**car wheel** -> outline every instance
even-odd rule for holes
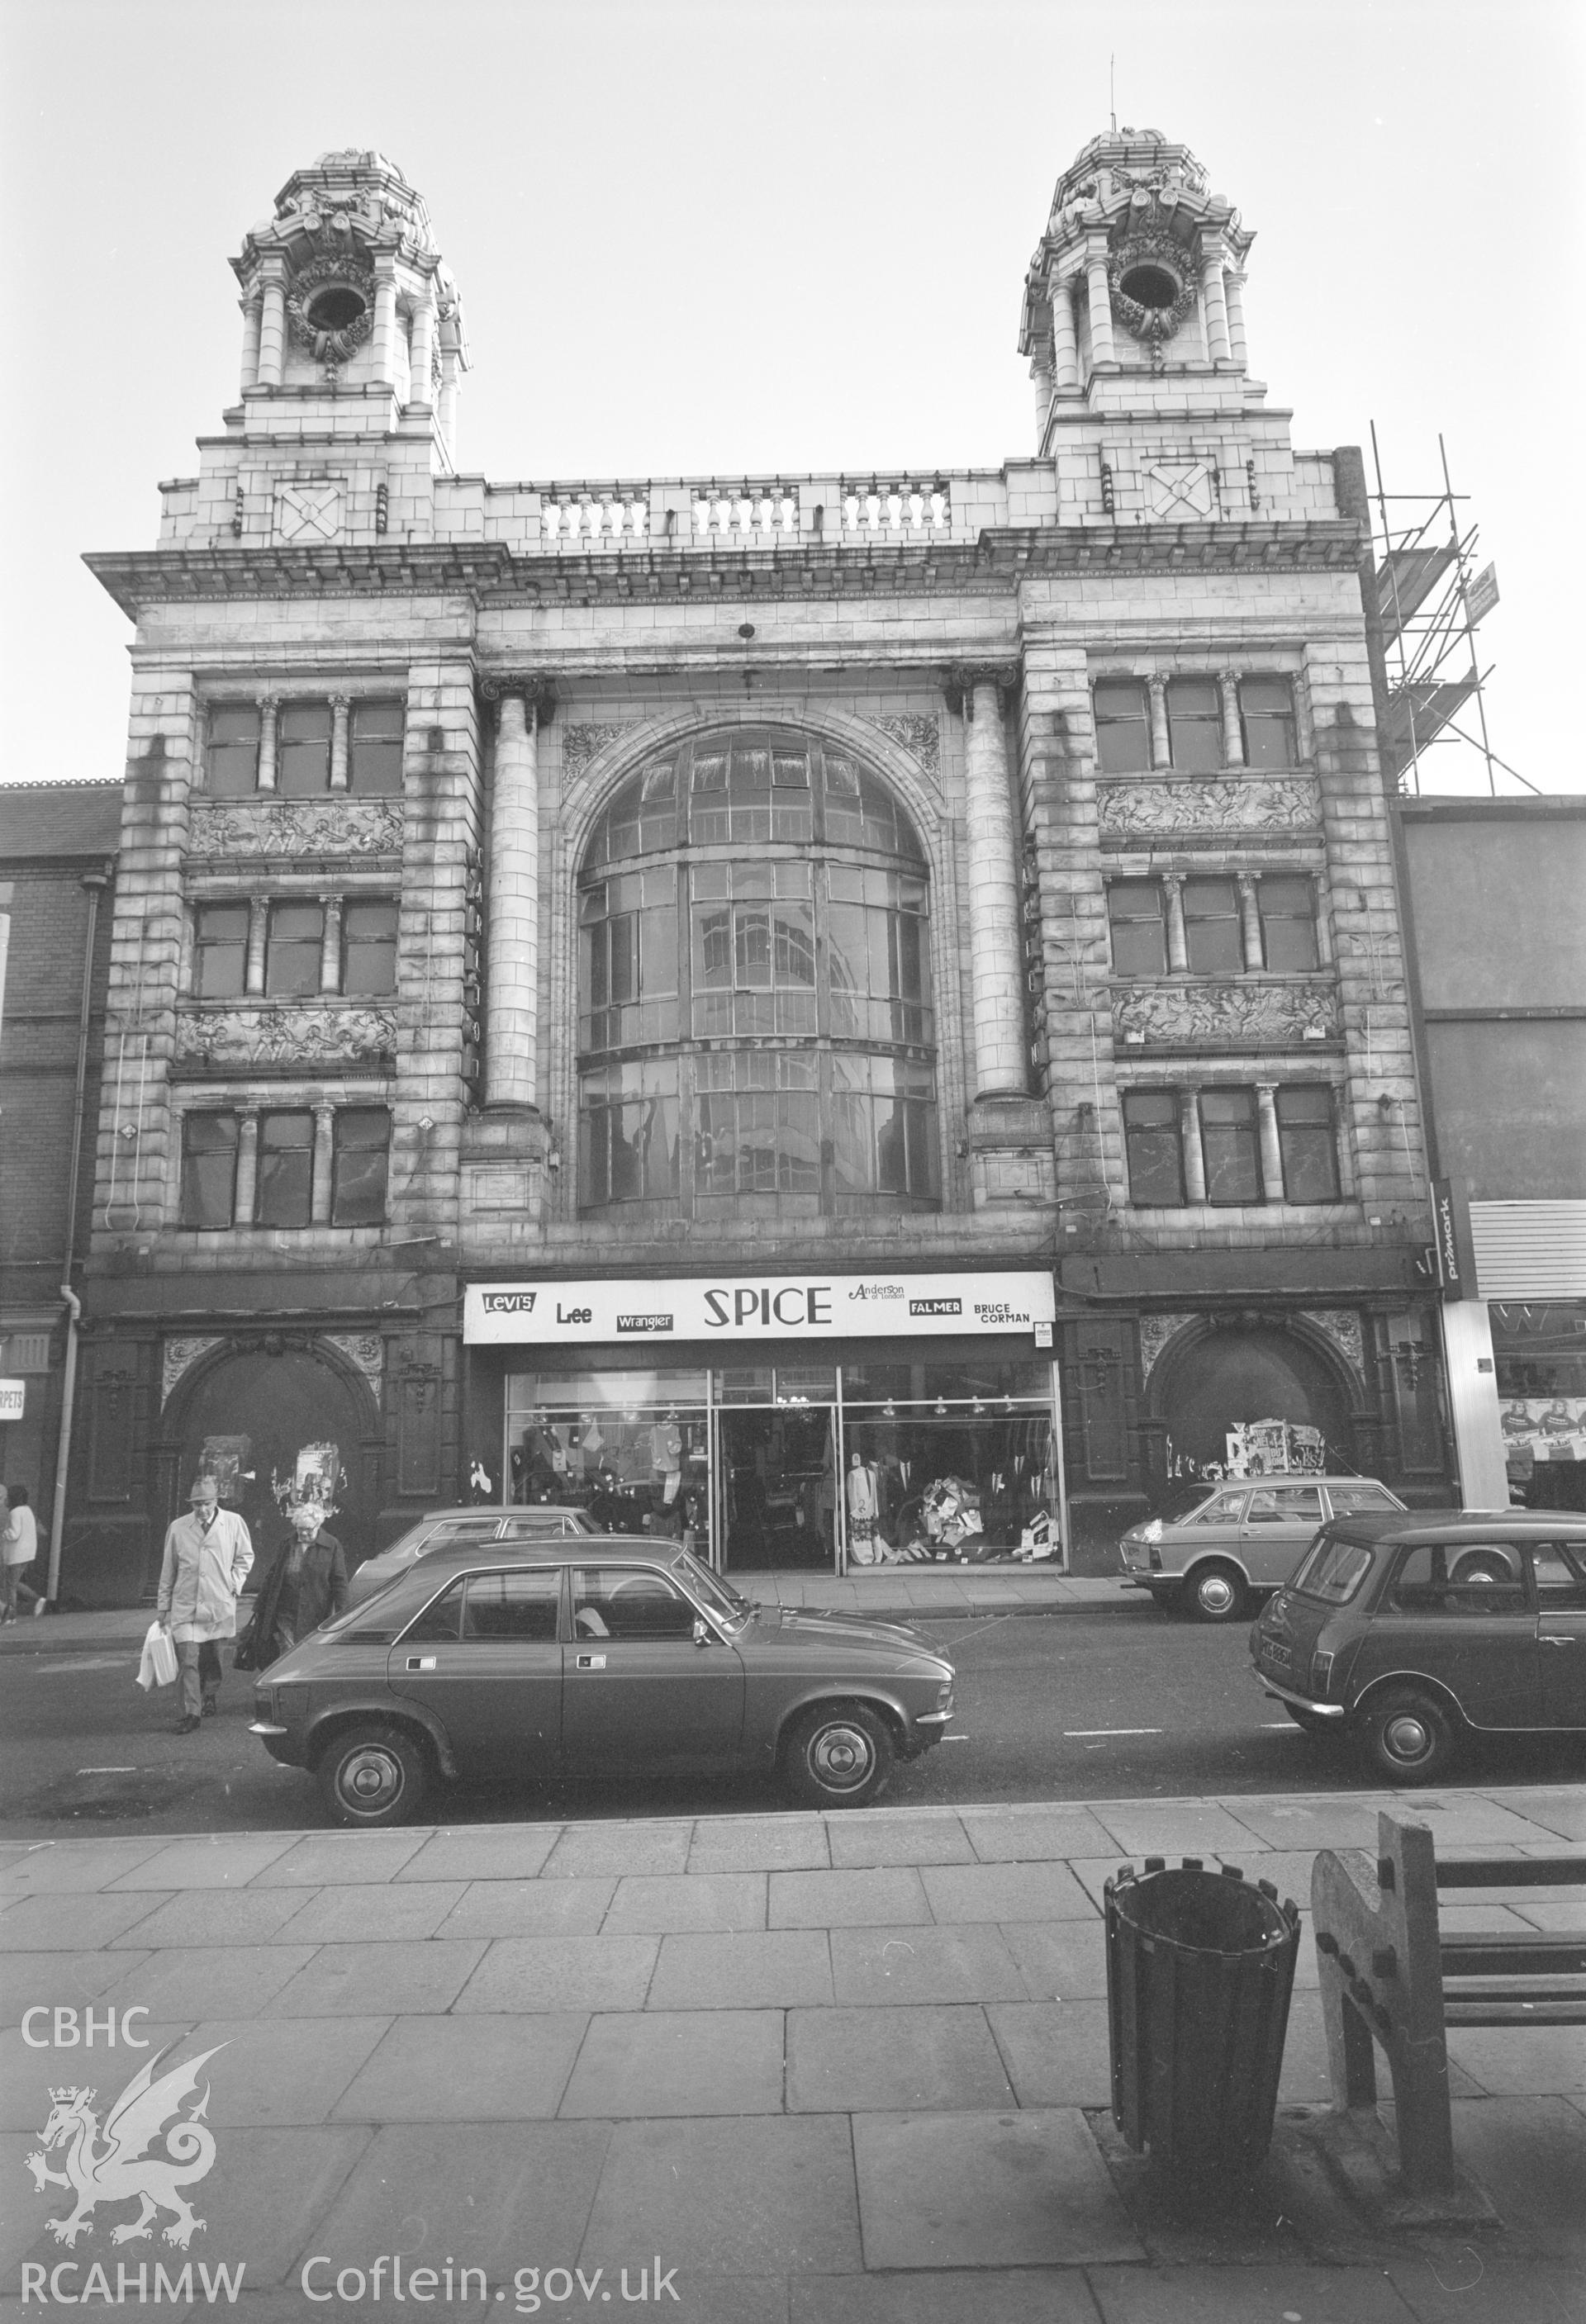
[[[826,1705],[807,1711],[795,1720],[785,1741],[782,1756],[783,1776],[794,1796],[807,1803],[831,1808],[860,1806],[879,1795],[890,1776],[894,1755],[892,1742],[880,1717],[860,1705]]]
[[[390,1727],[366,1726],[350,1729],[334,1738],[317,1765],[317,1775],[326,1804],[337,1821],[346,1826],[369,1828],[397,1824],[416,1815],[423,1803],[429,1781],[422,1750],[411,1737]]]
[[[1476,1551],[1469,1554],[1455,1563],[1450,1579],[1456,1584],[1514,1584],[1517,1575],[1505,1559],[1491,1551]]]
[[[1247,1593],[1243,1576],[1235,1566],[1215,1560],[1197,1568],[1185,1585],[1185,1603],[1195,1618],[1205,1623],[1230,1623],[1240,1619],[1247,1610]]]
[[[1405,1687],[1376,1698],[1366,1709],[1360,1731],[1369,1758],[1375,1768],[1400,1784],[1417,1784],[1434,1780],[1446,1769],[1457,1752],[1457,1736],[1449,1716],[1430,1694]]]

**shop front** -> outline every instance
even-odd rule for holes
[[[1495,1365],[1495,1379],[1510,1494],[1533,1508],[1586,1509],[1586,1300],[1491,1301],[1488,1309]]]
[[[955,1275],[512,1283],[469,1286],[465,1308],[474,1471],[482,1498],[579,1506],[604,1529],[678,1539],[723,1572],[797,1568],[844,1573],[898,1563],[1063,1561],[1065,1524],[1050,1277],[1020,1272]]]

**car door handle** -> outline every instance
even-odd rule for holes
[[[1572,1635],[1541,1634],[1539,1643],[1544,1646],[1567,1646],[1576,1643]]]
[[[606,1655],[586,1653],[579,1653],[576,1658],[576,1667],[580,1670],[604,1670],[606,1666]]]
[[[434,1671],[438,1665],[438,1658],[434,1655],[410,1655],[406,1658],[405,1668],[410,1672]]]

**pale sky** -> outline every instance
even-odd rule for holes
[[[4,632],[12,707],[0,779],[119,777],[124,751],[127,623],[78,560],[83,551],[153,546],[159,479],[197,472],[193,441],[235,396],[241,326],[228,259],[290,173],[328,147],[379,146],[424,195],[464,300],[475,364],[462,403],[460,466],[503,480],[983,466],[1033,449],[1032,388],[1016,345],[1023,276],[1060,171],[1107,121],[1109,60],[1115,55],[1118,119],[1187,142],[1257,235],[1246,299],[1253,369],[1305,448],[1368,441],[1375,419],[1390,491],[1436,490],[1439,430],[1503,593],[1481,635],[1493,747],[1541,790],[1586,790],[1580,707],[1581,610],[1574,584],[1586,488],[1579,422],[1586,305],[1570,271],[1581,252],[1582,12],[1564,0],[1221,0],[1162,6],[1147,0],[5,0],[5,206],[12,264],[5,387],[10,426]],[[1434,759],[1426,788],[1485,787],[1479,762]]]

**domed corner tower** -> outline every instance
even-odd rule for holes
[[[233,265],[241,285],[244,323],[241,374],[242,421],[248,439],[402,436],[429,440],[433,468],[443,474],[454,469],[459,375],[469,367],[460,299],[437,247],[425,202],[389,159],[373,149],[322,152],[312,167],[294,172],[276,198],[273,215],[250,230]]]
[[[1245,262],[1254,238],[1227,199],[1210,191],[1206,172],[1187,147],[1154,130],[1124,127],[1091,139],[1057,182],[1047,226],[1028,272],[1019,343],[1037,383],[1037,454],[1046,454],[1065,416],[1239,410],[1261,401],[1265,390],[1249,379],[1242,297]]]

